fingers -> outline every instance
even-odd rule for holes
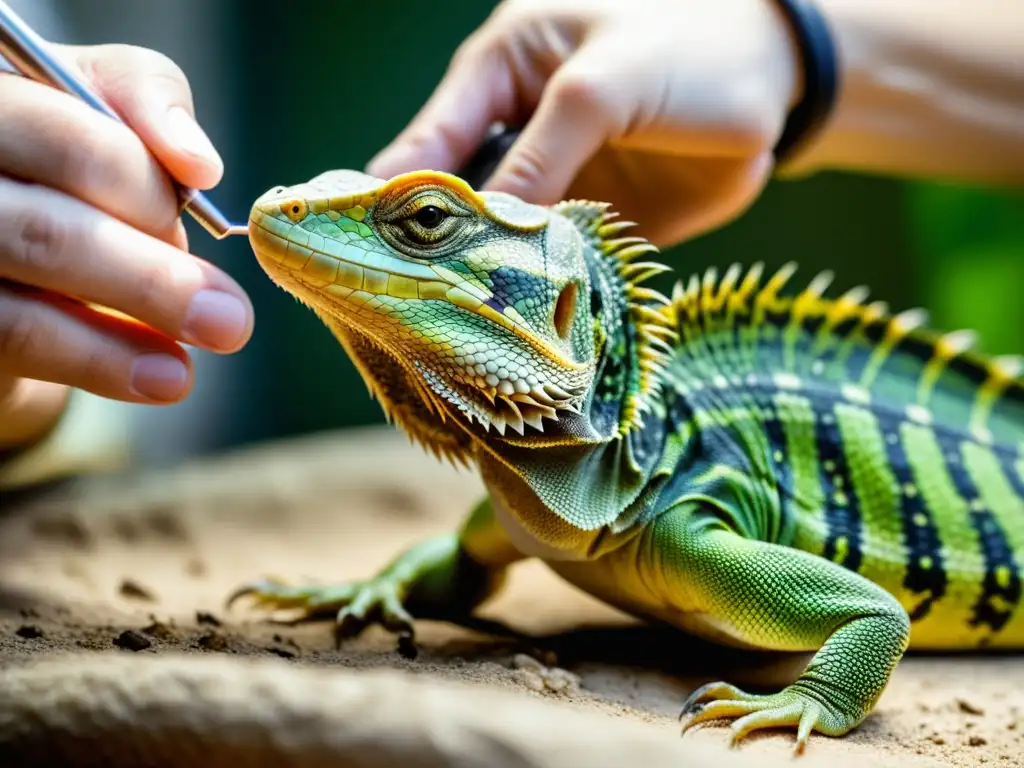
[[[167,172],[186,185],[207,187],[218,182],[223,169],[221,160],[192,118],[191,96],[186,79],[172,62],[155,52],[124,46],[103,46],[84,48],[57,46],[57,53],[81,70],[95,88],[127,122],[127,126],[109,118],[67,93],[14,75],[0,76],[0,174],[43,184],[72,195],[155,236],[178,245],[184,244],[179,221],[180,205]]]
[[[186,77],[177,64],[164,55],[152,50],[126,45],[102,45],[79,48],[71,47],[65,48],[102,96],[136,133],[175,179],[188,186],[206,189],[218,184],[223,172],[223,162],[208,138],[195,120],[191,90]]]
[[[72,198],[42,187],[0,179],[0,277],[119,310],[170,337],[218,352],[232,352],[242,347],[252,333],[253,306],[239,285],[220,270],[180,250],[147,235]]]
[[[38,183],[69,194],[155,236],[170,240],[175,234],[179,205],[169,179],[137,136],[127,127],[114,121],[67,94],[19,77],[5,76],[0,81],[3,103],[3,118],[0,122],[0,175]]]
[[[486,43],[475,37],[469,39],[454,57],[444,77],[424,106],[403,131],[366,166],[367,173],[383,178],[414,170],[425,169],[453,172],[465,164],[476,151],[493,123],[513,121],[516,115],[516,89],[511,68],[502,50],[497,46]]]
[[[223,272],[185,253],[187,240],[180,216],[180,204],[170,177],[189,187],[207,188],[217,183],[223,171],[222,160],[194,119],[191,94],[186,78],[175,64],[159,53],[129,46],[55,47],[128,125],[109,118],[70,95],[11,74],[0,75],[0,379],[66,385],[116,399],[154,403],[176,402],[187,395],[193,378],[189,358],[176,339],[219,352],[237,351],[248,339],[252,328],[252,308],[242,289]],[[90,307],[87,303],[111,307],[111,312]]]
[[[607,140],[625,130],[622,106],[616,104],[608,82],[607,67],[600,60],[599,49],[588,43],[552,77],[544,91],[536,111],[487,184],[487,188],[510,193],[537,204],[553,204],[562,198],[579,171]]]
[[[170,339],[136,323],[99,312],[71,299],[11,285],[0,285],[0,374],[68,385],[106,397],[126,401],[156,404],[176,402],[186,396],[192,385],[192,368],[186,353]]]

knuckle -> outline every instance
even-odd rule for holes
[[[75,378],[78,387],[88,390],[94,390],[101,387],[105,383],[110,380],[110,374],[111,362],[119,358],[117,345],[109,341],[97,344],[84,353],[80,364],[80,368],[76,373]]]
[[[24,305],[19,306],[13,302],[6,302],[0,299],[0,306],[7,304],[6,311],[0,311],[0,365],[6,367],[14,363],[24,363],[42,356],[43,351],[51,345],[52,335],[36,313]]]
[[[482,44],[481,30],[477,30],[471,34],[461,42],[455,50],[450,60],[449,67],[449,71],[462,67],[473,61]]]
[[[508,175],[517,180],[522,187],[531,189],[542,182],[548,175],[553,160],[545,156],[543,152],[532,144],[524,144],[509,161]]]
[[[8,266],[13,268],[16,277],[19,273],[32,275],[52,272],[58,270],[67,258],[71,237],[68,225],[49,211],[30,206],[14,215],[9,237],[3,239],[2,251]]]
[[[597,110],[604,108],[608,97],[606,82],[607,78],[602,78],[586,70],[578,68],[572,68],[568,65],[557,72],[552,78],[549,86],[552,91],[553,98],[568,109]]]
[[[128,44],[114,43],[96,46],[91,52],[84,65],[93,80],[101,82],[104,88],[127,94],[133,94],[137,89],[137,81],[143,80],[149,85],[155,81],[166,83],[191,99],[191,92],[188,80],[180,66],[168,56],[153,49]]]
[[[159,308],[166,306],[173,287],[173,282],[169,269],[157,266],[141,270],[133,282],[133,300],[141,307],[145,307],[154,312],[159,313]]]

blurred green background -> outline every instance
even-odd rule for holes
[[[226,180],[211,195],[232,216],[243,218],[252,199],[272,185],[296,183],[331,167],[360,167],[400,130],[433,90],[457,45],[485,19],[495,2],[452,0],[444,4],[348,2],[288,3],[253,0],[23,0],[15,4],[56,39],[85,43],[128,42],[155,48],[174,58],[192,81],[198,116],[226,158]],[[863,283],[895,309],[924,305],[939,328],[973,327],[980,332],[985,350],[1001,353],[1024,352],[1024,197],[1019,194],[826,173],[807,180],[774,183],[747,214],[729,226],[666,253],[665,260],[681,272],[762,259],[771,268],[796,259],[803,281],[824,267],[836,271],[835,292]],[[170,408],[131,411],[139,453],[153,463],[270,438],[383,421],[350,362],[320,322],[265,278],[242,237],[215,243],[189,222],[194,251],[226,269],[249,291],[257,310],[256,334],[248,347],[235,356],[198,355],[198,387],[187,403]]]

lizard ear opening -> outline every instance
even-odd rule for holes
[[[575,315],[578,293],[578,284],[570,281],[562,290],[557,299],[554,311],[554,327],[560,339],[567,340],[571,331],[573,319]]]

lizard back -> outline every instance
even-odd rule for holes
[[[890,315],[884,303],[866,303],[868,291],[859,286],[832,300],[822,297],[833,276],[822,272],[794,296],[779,295],[796,270],[789,264],[762,282],[763,267],[758,263],[745,273],[735,264],[720,278],[714,268],[677,286],[666,308],[680,337],[672,362],[666,369],[666,386],[686,402],[700,431],[724,430],[744,446],[745,459],[775,480],[781,517],[791,520],[789,544],[837,562],[880,584],[902,601],[914,623],[913,645],[923,647],[1024,644],[1024,619],[1020,618],[1024,556],[1024,382],[1018,357],[990,358],[972,351],[973,334],[962,331],[941,335],[924,329],[927,318],[921,309]]]

